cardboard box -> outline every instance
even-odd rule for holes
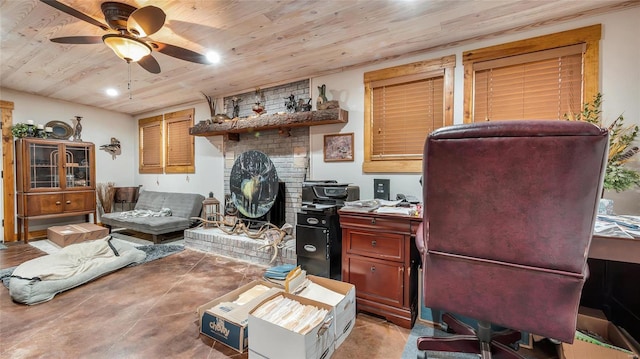
[[[318,324],[310,331],[304,335],[290,330],[257,317],[253,315],[255,308],[249,315],[249,325],[251,329],[251,339],[249,343],[249,358],[272,359],[329,359],[333,353],[334,349],[335,320],[330,317],[333,308],[329,305],[284,292],[272,296],[266,299],[256,308],[279,295],[295,300],[304,305],[311,305],[328,311],[325,323]]]
[[[337,293],[344,295],[344,298],[337,305],[333,306],[333,313],[331,314],[335,319],[335,348],[337,349],[345,340],[352,330],[355,325],[356,308],[355,287],[353,284],[316,276],[308,275],[307,279],[316,284]],[[317,301],[324,302],[321,298],[309,296],[300,293],[299,295]]]
[[[90,223],[83,223],[81,224],[77,224],[61,226],[55,226],[47,228],[47,238],[51,241],[62,247],[88,240],[93,240],[103,238],[108,236],[109,232],[108,228]]]
[[[265,281],[256,280],[205,304],[198,308],[199,325],[201,333],[241,353],[247,349],[248,345],[248,313],[262,302],[266,298],[276,293],[284,290],[276,285]],[[223,302],[233,302],[243,293],[259,284],[265,285],[270,288],[270,291],[244,304],[241,313],[235,313],[235,318],[218,313],[214,313],[210,309]]]
[[[606,317],[602,311],[590,308],[580,307],[577,319],[577,328],[590,331],[596,333],[601,336],[614,346],[631,351],[632,346],[616,326],[608,321]],[[581,340],[575,339],[573,344],[562,343],[561,358],[566,359],[632,359],[640,357],[640,353],[631,353],[618,350]]]

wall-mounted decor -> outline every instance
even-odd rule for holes
[[[354,151],[353,147],[354,143],[354,133],[350,133],[346,134],[330,134],[324,136],[324,162],[347,161],[354,161]]]
[[[121,148],[120,141],[113,137],[112,137],[110,141],[110,144],[102,145],[101,144],[100,149],[105,151],[111,154],[113,159],[117,158],[116,157],[116,156],[121,154]]]

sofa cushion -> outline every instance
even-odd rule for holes
[[[190,218],[200,216],[203,201],[205,197],[199,194],[187,193],[176,193],[149,191],[141,191],[134,210],[160,211],[164,208],[168,208],[172,211],[170,216],[156,217],[140,217],[122,216],[122,212],[107,213],[101,216],[101,222],[112,227],[121,228],[126,228],[145,233],[156,235],[179,231],[186,229],[196,222]]]
[[[206,198],[200,194],[186,193],[174,193],[166,192],[142,191],[135,206],[135,209],[141,209],[157,211],[161,210],[163,208],[170,208],[173,217],[180,217],[184,218],[199,217],[202,206],[202,201]]]

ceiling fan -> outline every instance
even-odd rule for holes
[[[70,44],[92,44],[103,43],[113,50],[117,56],[129,63],[136,62],[147,71],[156,74],[161,72],[160,67],[157,61],[151,54],[154,50],[169,56],[194,63],[206,64],[210,63],[205,56],[190,50],[177,46],[149,39],[148,37],[161,29],[164,25],[166,16],[163,10],[154,6],[145,6],[138,9],[127,4],[116,2],[105,2],[100,5],[106,22],[105,24],[67,5],[55,0],[40,0],[47,5],[110,32],[102,36],[75,36],[52,38],[51,42]]]

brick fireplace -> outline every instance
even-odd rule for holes
[[[285,220],[295,228],[296,224],[296,213],[301,209],[302,183],[309,174],[309,127],[293,127],[284,135],[277,130],[256,131],[247,133],[240,133],[238,141],[224,140],[224,162],[225,194],[230,194],[229,177],[237,156],[248,150],[256,150],[265,153],[274,164],[280,181],[285,183]],[[260,241],[242,236],[230,236],[217,229],[196,228],[185,231],[185,245],[192,248],[223,255],[261,264],[268,265],[272,254],[271,250],[257,249],[264,244]],[[292,94],[297,98],[309,99],[309,80],[305,80],[272,88],[262,90],[263,103],[269,115],[285,110],[285,98]],[[295,241],[290,239],[285,248],[279,249],[279,255],[272,265],[287,263],[296,264]],[[253,116],[251,107],[255,101],[255,92],[236,96],[241,99],[239,117]],[[230,98],[225,98],[226,113],[231,116]]]

